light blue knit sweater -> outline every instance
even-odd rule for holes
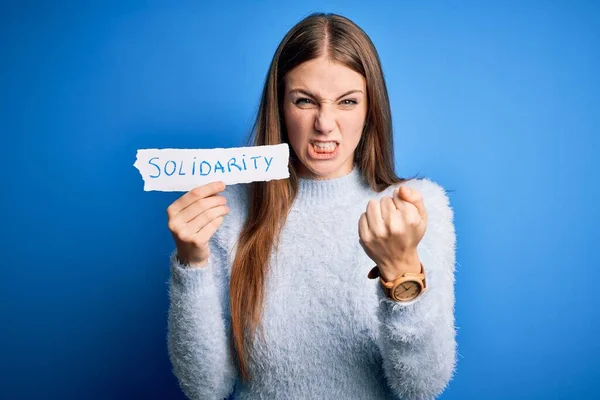
[[[223,399],[234,393],[234,399],[429,399],[438,396],[447,386],[455,370],[456,354],[454,307],[455,233],[452,210],[445,190],[432,180],[420,179],[401,184],[421,191],[428,214],[427,230],[417,249],[426,272],[428,288],[424,294],[408,304],[397,303],[385,297],[377,280],[368,280],[367,275],[374,264],[359,244],[358,222],[370,199],[391,196],[395,186],[377,194],[366,185],[356,167],[349,175],[329,180],[300,179],[298,196],[293,205],[282,233],[279,252],[271,257],[263,315],[264,339],[257,333],[249,366],[254,379],[248,384],[240,384],[237,368],[230,357],[230,330],[228,284],[237,238],[246,215],[247,195],[245,185],[231,185],[223,192],[231,211],[211,241],[211,255],[205,268],[188,268],[178,262],[175,250],[171,255],[171,274],[169,283],[168,350],[174,373],[184,393],[191,399]]]

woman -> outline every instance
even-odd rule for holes
[[[290,179],[229,186],[217,181],[189,191],[168,207],[167,212],[176,247],[171,257],[171,267],[168,347],[173,370],[185,394],[192,399],[221,399],[233,394],[236,399],[421,399],[437,397],[447,385],[455,368],[454,290],[455,235],[452,210],[443,187],[427,179],[402,179],[395,176],[390,108],[385,83],[376,49],[363,31],[348,19],[333,14],[312,14],[289,31],[277,49],[267,76],[254,130],[254,145],[290,144]]]

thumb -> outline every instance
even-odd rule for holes
[[[411,189],[403,185],[398,191],[400,198],[405,201],[409,202],[414,205],[417,209],[422,218],[427,222],[427,215],[423,201],[422,196],[419,191]]]
[[[415,196],[415,192],[408,187],[404,186],[402,186],[398,188],[397,193],[399,198],[406,201],[413,203],[414,198]]]

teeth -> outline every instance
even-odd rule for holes
[[[336,142],[324,142],[326,143],[320,142],[313,142],[313,145],[318,148],[326,150],[332,150],[335,148],[336,144]]]

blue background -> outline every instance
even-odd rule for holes
[[[456,317],[460,357],[457,371],[443,399],[588,399],[600,397],[595,381],[600,379],[597,299],[599,277],[598,229],[600,93],[600,8],[597,2],[540,1],[292,2],[273,1],[251,6],[229,2],[164,4],[152,3],[91,6],[39,3],[3,4],[0,14],[0,124],[3,174],[0,303],[2,316],[0,393],[4,399],[76,399],[184,398],[171,371],[166,350],[168,255],[174,246],[166,225],[166,207],[182,193],[144,192],[142,178],[132,165],[138,148],[171,147],[192,148],[242,145],[250,129],[269,62],[280,39],[293,24],[312,11],[333,11],[350,17],[368,32],[380,52],[393,107],[398,173],[405,177],[419,172],[449,189],[457,232]]]

